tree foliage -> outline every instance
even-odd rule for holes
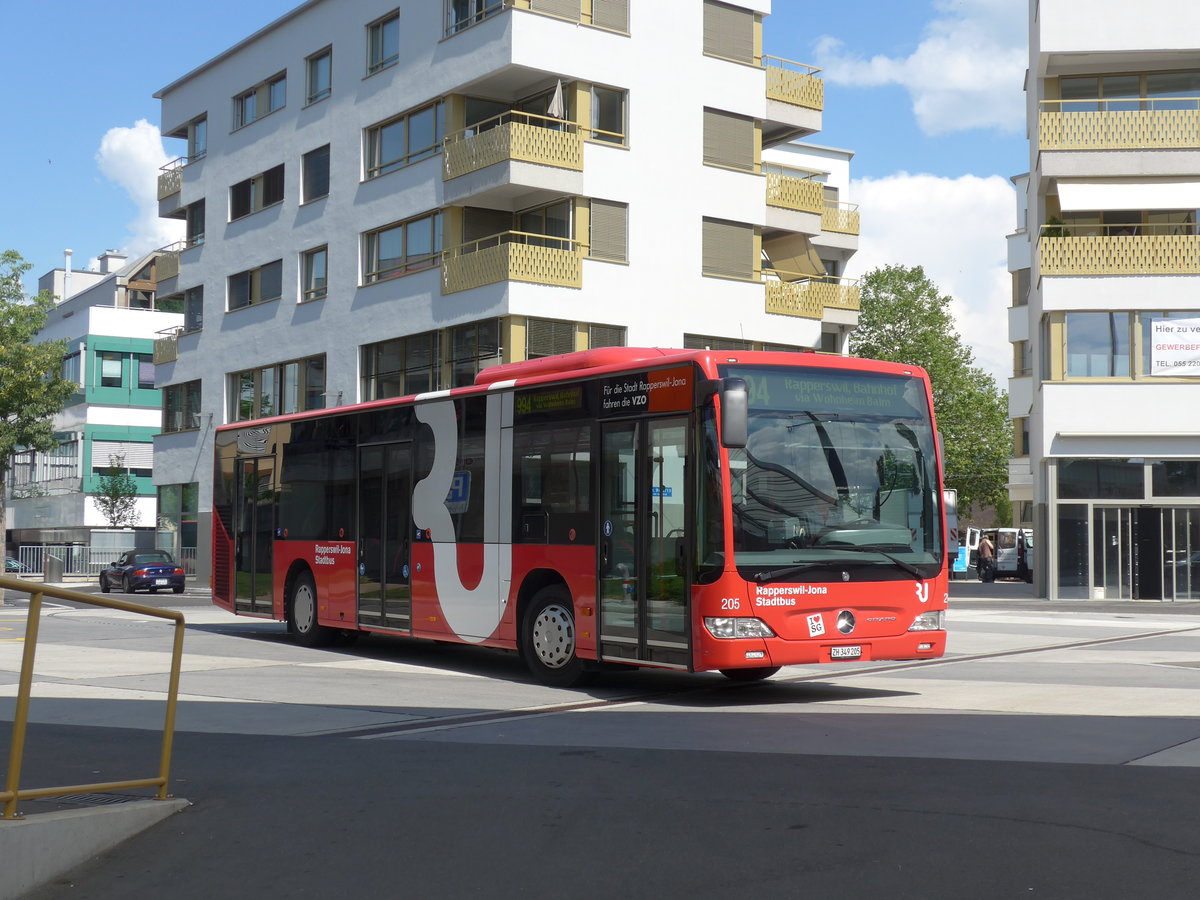
[[[134,477],[124,467],[124,456],[119,454],[110,457],[110,466],[104,470],[98,481],[98,489],[92,497],[99,511],[107,520],[110,527],[132,527],[138,524],[140,513],[137,509],[138,486]]]
[[[921,268],[892,265],[873,270],[861,280],[861,307],[857,329],[850,336],[850,351],[858,356],[923,366],[930,376],[938,429],[944,437],[945,487],[957,490],[959,510],[969,510],[974,503],[993,507],[1006,499],[1007,463],[1012,447],[1012,424],[1008,414],[1006,391],[999,390],[992,376],[974,365],[974,356],[958,334],[950,311],[951,297],[942,294]]]
[[[60,377],[66,346],[66,341],[33,342],[54,306],[54,298],[45,290],[27,300],[20,280],[31,267],[15,250],[0,252],[0,486],[4,482],[15,452],[25,448],[48,452],[57,446],[52,420],[76,389],[75,384]],[[4,492],[0,489],[0,524],[4,521]]]

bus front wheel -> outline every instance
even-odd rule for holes
[[[780,670],[779,666],[730,669],[720,669],[721,674],[734,682],[755,682],[769,678]]]
[[[551,686],[568,687],[580,683],[586,674],[583,662],[576,655],[576,631],[571,596],[563,585],[552,585],[542,589],[536,593],[525,613],[522,628],[521,653],[528,668],[538,681]]]
[[[317,620],[317,594],[311,574],[303,573],[295,578],[288,602],[288,628],[299,644],[310,647],[317,647],[329,644],[336,636],[333,629],[320,625]]]

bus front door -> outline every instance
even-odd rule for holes
[[[275,466],[273,457],[241,459],[237,461],[237,499],[234,541],[235,567],[235,610],[252,615],[273,615],[272,560],[274,532],[275,488]]]
[[[635,661],[685,669],[690,667],[687,560],[690,513],[687,449],[689,424],[686,416],[603,424],[600,469],[599,549],[600,653],[602,659]]]
[[[410,563],[412,540],[411,503],[412,493],[412,465],[411,442],[364,446],[360,451],[359,507],[358,616],[360,623],[411,631]]]

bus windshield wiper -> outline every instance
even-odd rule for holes
[[[812,562],[761,572],[754,576],[754,580],[758,583],[794,575],[817,568],[828,568],[839,563],[837,559],[827,559],[817,562]],[[926,576],[916,567],[886,551],[868,546],[843,546],[845,547],[828,548],[840,553],[869,553],[881,555],[897,567],[919,580],[925,580]]]
[[[754,576],[754,580],[759,583],[769,580],[797,574],[814,569],[823,568],[829,568],[830,564],[827,560],[819,562],[799,564],[759,573]]]
[[[839,552],[858,553],[871,553],[880,555],[902,570],[912,575],[919,580],[925,580],[926,576],[918,569],[910,563],[880,548],[869,545],[861,546],[840,546],[836,548]]]

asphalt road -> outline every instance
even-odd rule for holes
[[[465,897],[591,897],[1193,898],[1200,880],[1200,622],[1178,605],[1052,609],[1019,583],[982,586],[971,597],[963,582],[952,586],[949,656],[936,663],[796,667],[760,685],[731,685],[719,676],[632,672],[608,676],[585,690],[563,691],[532,684],[513,654],[384,638],[316,651],[293,646],[276,624],[228,617],[198,597],[161,597],[162,605],[183,606],[191,622],[171,788],[193,806],[41,890],[34,898]],[[54,608],[43,621],[27,784],[70,783],[130,776],[131,761],[155,758],[161,712],[163,627],[103,612]],[[11,720],[12,660],[21,628],[13,608],[0,614],[14,641],[0,647],[0,720]]]

